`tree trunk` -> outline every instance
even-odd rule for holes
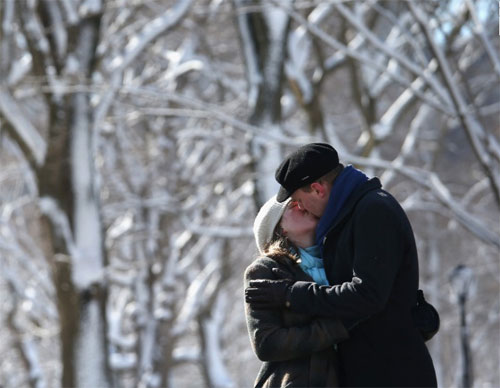
[[[110,385],[110,375],[107,358],[106,324],[105,313],[107,293],[101,279],[105,262],[105,256],[99,198],[94,161],[94,149],[92,129],[92,118],[88,93],[77,93],[67,98],[51,94],[46,97],[49,104],[49,131],[47,156],[43,165],[37,172],[39,190],[44,216],[42,220],[49,240],[46,245],[47,257],[52,258],[53,273],[58,302],[61,330],[62,386],[67,387],[83,387],[94,386],[105,387]],[[69,55],[76,59],[76,67],[66,69],[68,77],[77,85],[89,85],[96,53],[95,49],[98,38],[101,14],[96,14],[81,20],[75,32],[76,36],[69,46]]]
[[[242,11],[237,11],[237,20],[247,73],[247,78],[249,86],[250,123],[259,126],[276,135],[280,135],[282,131],[280,127],[281,117],[281,102],[284,73],[284,64],[286,56],[286,47],[290,24],[290,19],[284,10],[266,4],[265,11],[244,11],[244,6],[262,4],[258,1],[233,0],[236,10],[241,7]],[[250,141],[256,174],[261,180],[256,182],[255,201],[258,208],[270,197],[277,192],[278,186],[274,179],[274,171],[282,159],[280,149],[276,143],[270,144],[257,136]]]

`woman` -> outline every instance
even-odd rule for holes
[[[338,387],[335,344],[348,338],[347,331],[339,320],[315,318],[283,310],[256,310],[246,303],[245,308],[248,329],[253,349],[260,360],[264,361],[255,382],[254,387]],[[245,271],[245,289],[250,280],[286,278],[296,281],[314,281],[324,285],[328,284],[317,247],[313,246],[315,229],[319,219],[288,201],[279,204],[274,196],[261,208],[254,222],[254,234],[260,255]]]

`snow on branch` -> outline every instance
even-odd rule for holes
[[[252,228],[239,227],[229,226],[210,226],[188,223],[186,225],[188,229],[192,232],[196,234],[212,237],[234,238],[243,237],[247,237],[252,236]]]
[[[475,199],[477,195],[489,188],[489,183],[487,178],[485,178],[473,184],[463,197],[461,201],[462,205],[464,206],[468,206],[468,205],[473,203],[473,199]]]
[[[101,13],[102,11],[103,3],[102,5],[103,0],[83,0],[79,8],[79,14],[83,17],[87,17]]]
[[[458,220],[464,227],[483,240],[500,248],[500,237],[474,217],[470,215],[470,213],[454,199],[449,191],[435,173],[430,173],[429,176],[428,185],[439,200],[449,208],[456,215]]]
[[[124,319],[123,317],[125,313],[127,305],[130,303],[131,297],[130,289],[125,288],[120,291],[116,297],[115,303],[112,308],[107,309],[106,313],[107,315],[108,325],[107,327],[108,331],[107,335],[109,340],[112,345],[120,347],[123,350],[133,350],[137,343],[137,337],[135,333],[123,333],[122,326]]]
[[[286,39],[287,27],[289,20],[289,16],[280,8],[273,6],[268,6],[263,13],[263,15],[266,19],[269,27],[271,40],[278,41],[276,42],[282,41]],[[290,0],[281,0],[281,3],[285,2],[290,5],[293,2]]]
[[[488,227],[471,214],[457,201],[453,197],[449,191],[436,174],[407,166],[403,166],[379,159],[361,157],[349,154],[343,154],[344,161],[364,166],[368,166],[382,168],[389,170],[393,170],[423,186],[430,190],[440,202],[450,209],[460,223],[477,237],[485,242],[500,248],[500,237]]]
[[[347,58],[347,53],[339,50],[331,56],[324,61],[323,66],[325,69],[325,71],[332,71],[344,64]],[[359,34],[357,34],[354,38],[349,41],[346,47],[350,49],[352,52],[356,52],[362,47],[366,40],[364,37]]]
[[[234,383],[231,378],[224,364],[220,344],[221,327],[224,325],[225,311],[227,304],[227,297],[225,293],[220,293],[217,298],[211,311],[211,316],[202,320],[201,325],[203,333],[204,349],[204,359],[208,379],[211,387],[224,388],[234,387]]]
[[[301,25],[290,33],[287,42],[287,60],[285,64],[285,70],[289,78],[294,79],[297,83],[301,91],[302,97],[305,104],[311,103],[314,96],[313,85],[306,74],[308,62],[310,55],[312,43],[306,29]],[[310,23],[317,25],[329,15],[333,6],[321,3],[309,14],[308,19]],[[345,54],[341,57],[345,60]]]
[[[477,12],[473,3],[472,0],[466,0],[466,4],[469,11],[474,22],[474,31],[479,38],[484,47],[487,54],[491,62],[492,62],[493,68],[498,78],[500,79],[500,60],[497,52],[491,43],[484,30],[484,28],[477,14]]]
[[[252,37],[251,27],[249,22],[248,13],[240,11],[236,13],[237,20],[237,24],[242,42],[243,53],[245,60],[248,84],[249,88],[248,95],[248,104],[251,110],[255,108],[257,100],[259,88],[263,81],[263,76],[260,70],[257,49],[254,44]],[[246,1],[238,0],[233,0],[236,6],[236,8],[245,6]]]
[[[47,17],[50,19],[47,24],[50,25],[51,35],[53,39],[55,52],[54,56],[61,64],[64,59],[66,55],[67,51],[68,43],[68,36],[65,24],[61,10],[57,2],[50,0],[42,0],[41,4],[45,9]]]
[[[373,60],[373,58],[363,54],[351,47],[343,44],[310,22],[297,12],[290,8],[286,8],[286,12],[297,22],[301,24],[312,34],[316,36],[328,45],[337,50],[345,55],[357,60],[361,63],[365,64],[374,69],[381,71],[381,73],[387,75],[399,84],[406,87],[423,101],[446,115],[454,117],[456,115],[454,110],[448,104],[437,101],[433,98],[429,98],[427,95],[412,87],[411,82],[398,73],[396,73],[389,68]],[[429,76],[424,74],[424,70],[419,69],[417,75],[421,75],[425,80],[429,79]],[[437,93],[442,94],[442,90]]]
[[[202,358],[199,347],[195,347],[179,346],[173,350],[172,358],[175,365],[186,363],[195,363],[200,362]]]
[[[290,17],[282,8],[269,5],[262,14],[263,17],[266,22],[269,33],[269,44],[265,56],[268,58],[263,62],[264,79],[265,83],[269,89],[275,91],[279,90],[280,74],[281,64],[286,56],[285,52],[286,48],[284,42],[286,42],[288,34]],[[290,0],[281,0],[281,3],[286,3],[291,4]]]
[[[419,45],[413,34],[408,30],[408,26],[414,25],[414,21],[412,17],[410,12],[406,12],[402,15],[395,15],[376,2],[372,2],[371,7],[373,9],[390,22],[394,26],[393,28],[397,29],[401,37],[405,37],[405,43],[409,43],[413,49],[417,59],[419,60],[420,64],[425,65],[427,62],[426,55],[421,45]]]
[[[412,2],[408,2],[411,11],[414,15],[426,37],[430,47],[439,64],[439,68],[443,76],[444,81],[451,95],[454,106],[459,118],[469,137],[471,145],[477,158],[486,174],[490,179],[497,203],[500,203],[500,172],[497,163],[490,153],[490,150],[495,148],[490,136],[487,136],[485,130],[468,107],[465,99],[458,87],[454,79],[451,68],[444,54],[433,38],[433,36],[428,26],[427,17],[422,10],[416,7]]]
[[[29,333],[25,333],[25,329],[19,324],[16,315],[19,304],[19,297],[23,296],[25,287],[19,283],[16,275],[9,270],[4,268],[4,274],[13,300],[12,307],[8,314],[7,320],[7,326],[12,332],[13,337],[12,341],[28,373],[31,387],[38,388],[45,388],[45,383],[35,342],[33,338]]]
[[[183,231],[182,233],[175,233],[170,236],[169,241],[169,246],[172,247],[169,253],[168,259],[166,262],[161,279],[161,286],[166,289],[170,287],[175,287],[176,283],[176,270],[179,266],[181,251],[185,246],[191,240],[193,236],[191,232],[187,231]]]
[[[147,23],[137,35],[130,38],[129,42],[123,53],[111,60],[109,72],[111,74],[110,87],[108,91],[102,98],[95,111],[93,126],[93,133],[98,133],[100,125],[104,120],[114,100],[114,98],[122,82],[123,71],[151,44],[160,36],[177,25],[186,14],[193,0],[179,0],[174,7],[171,8],[163,14],[152,21]]]
[[[213,287],[214,284],[218,284],[220,276],[220,266],[218,260],[211,260],[192,282],[187,291],[187,295],[185,299],[181,310],[179,314],[172,332],[173,336],[180,336],[188,327],[189,322],[196,316],[206,303],[210,301],[212,294],[217,291],[217,287]]]
[[[25,153],[28,152],[27,159],[29,160],[33,159],[38,167],[42,165],[46,155],[47,145],[43,138],[27,117],[26,113],[22,111],[21,107],[19,105],[5,88],[0,86],[0,113],[9,123],[14,132],[13,137],[19,141],[21,147]]]
[[[12,87],[20,81],[30,71],[33,64],[32,58],[30,54],[25,53],[11,65],[9,74],[7,78],[7,82],[6,82],[9,87]]]
[[[0,257],[4,257],[12,263],[18,269],[26,272],[32,282],[36,282],[36,295],[17,282],[13,285],[19,285],[16,289],[19,295],[28,300],[33,308],[30,309],[30,315],[36,320],[41,321],[43,316],[52,319],[57,318],[57,312],[53,304],[53,285],[37,263],[38,260],[34,260],[35,257],[41,258],[41,253],[36,251],[33,247],[35,244],[30,235],[22,240],[23,234],[16,236],[16,231],[5,221],[0,218],[0,251],[3,251]],[[27,247],[31,247],[32,251],[27,251]],[[7,269],[3,271],[7,274]],[[38,302],[43,301],[42,303],[35,303]],[[34,299],[37,295],[37,300]]]
[[[61,0],[62,6],[66,15],[66,18],[70,25],[75,25],[77,24],[79,20],[79,16],[76,8],[75,7],[75,2],[72,0]]]
[[[377,140],[382,140],[388,137],[393,132],[394,126],[399,118],[408,108],[411,103],[415,100],[415,96],[410,89],[406,89],[392,104],[386,111],[381,118],[378,123],[374,125],[373,129]],[[412,88],[418,90],[422,90],[425,84],[420,76],[412,82]],[[436,69],[437,65],[436,61],[431,61],[429,64],[429,70],[431,71]]]
[[[273,141],[285,145],[300,145],[306,142],[313,141],[313,139],[306,136],[290,138],[278,132],[267,130],[269,129],[247,123],[237,118],[232,114],[224,112],[216,105],[207,103],[192,97],[186,97],[180,94],[172,92],[156,91],[151,89],[123,87],[121,91],[132,94],[142,95],[163,100],[167,100],[194,110],[194,116],[200,116],[205,115],[208,117],[222,121],[238,130],[251,133],[269,141]],[[171,116],[173,112],[169,109],[158,108],[154,109],[151,108],[144,111],[147,113],[162,116]]]
[[[372,32],[364,24],[359,17],[357,17],[344,5],[340,3],[336,3],[335,6],[338,11],[354,26],[378,49],[386,53],[389,57],[398,61],[403,66],[415,75],[423,78],[429,85],[445,106],[449,107],[451,106],[450,99],[445,89],[443,89],[436,79],[430,74],[409,60],[403,55],[394,50],[382,41]]]
[[[179,0],[176,5],[152,21],[148,22],[137,36],[133,36],[125,48],[125,52],[112,60],[111,65],[111,72],[120,72],[129,66],[131,62],[141,54],[144,49],[162,34],[174,27],[179,23],[187,12],[193,0]]]
[[[26,7],[19,12],[25,19],[24,26],[26,30],[26,37],[33,42],[35,54],[43,54],[45,60],[50,54],[50,44],[45,34],[44,27],[38,15],[36,2],[30,1],[20,2],[20,5]],[[32,52],[32,56],[34,53]]]
[[[73,236],[69,221],[66,215],[58,205],[54,199],[49,197],[41,197],[39,201],[39,205],[41,212],[47,216],[53,224],[54,230],[59,237],[63,239],[70,255],[74,258],[78,257],[78,251]]]
[[[196,259],[201,253],[210,244],[211,238],[205,236],[201,236],[192,247],[189,248],[182,258],[174,257],[178,262],[169,273],[178,275],[176,274],[184,273],[193,263]],[[165,285],[173,286],[173,275],[168,277],[171,279],[166,279],[164,282]],[[191,232],[187,232],[191,235]],[[171,283],[167,283],[168,280]],[[164,273],[167,274],[167,272]]]
[[[15,13],[14,10],[14,0],[5,0],[2,5],[2,11],[0,14],[2,16],[2,20],[0,20],[1,26],[1,36],[2,38],[0,44],[0,70],[4,74],[8,71],[9,67],[12,68],[10,63],[12,56],[12,48],[11,41],[14,30],[13,27],[14,24],[13,21]]]
[[[417,138],[419,132],[428,117],[430,113],[430,107],[426,105],[422,105],[415,116],[410,125],[410,128],[406,136],[400,151],[399,155],[392,161],[392,165],[400,168],[404,166],[407,157],[413,153]],[[381,176],[381,180],[385,186],[389,185],[396,176],[394,169],[389,171],[385,171]]]

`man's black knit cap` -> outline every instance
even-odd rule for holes
[[[282,202],[292,195],[296,190],[313,182],[335,168],[339,165],[339,160],[337,152],[333,147],[325,143],[311,143],[301,147],[286,157],[286,158],[276,170],[275,177],[278,182],[281,186],[277,196],[277,201]]]

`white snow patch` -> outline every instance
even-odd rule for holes
[[[81,100],[74,104],[76,108],[75,115],[76,124],[73,130],[71,142],[71,163],[73,182],[73,191],[75,199],[74,206],[74,230],[75,240],[80,256],[73,262],[73,282],[82,289],[86,288],[102,276],[102,235],[98,199],[94,191],[95,180],[91,142],[90,125],[87,120],[87,113],[84,109],[89,106],[83,95],[76,95]]]
[[[75,365],[77,386],[84,387],[107,387],[107,382],[103,380],[104,373],[103,368],[105,361],[107,350],[102,347],[102,321],[100,315],[100,309],[97,300],[91,300],[88,304],[84,306],[81,312],[80,327],[79,337],[76,345],[79,350],[76,354],[76,367]]]
[[[227,388],[235,386],[224,364],[220,347],[220,335],[225,315],[225,310],[227,303],[227,299],[225,294],[220,294],[213,309],[211,318],[203,321],[203,327],[205,334],[205,341],[206,351],[205,355],[207,364],[208,373],[209,373],[212,386],[219,388]]]
[[[269,29],[272,40],[278,41],[284,39],[284,34],[286,30],[289,19],[288,14],[280,7],[268,5],[263,15],[267,20],[267,24]],[[290,0],[282,0],[280,6],[285,7],[291,3]]]
[[[129,211],[124,214],[116,219],[113,223],[108,230],[107,237],[110,239],[115,239],[122,235],[131,229],[133,225],[133,213]]]
[[[48,197],[41,197],[39,200],[39,205],[40,211],[48,217],[51,221],[54,226],[54,232],[63,238],[66,244],[69,253],[75,261],[79,256],[77,248],[75,244],[69,221],[66,215],[59,207],[57,203],[54,198]]]
[[[137,357],[135,353],[120,353],[116,352],[111,354],[110,359],[110,365],[112,369],[117,370],[127,370],[131,369],[135,367],[137,363]]]

